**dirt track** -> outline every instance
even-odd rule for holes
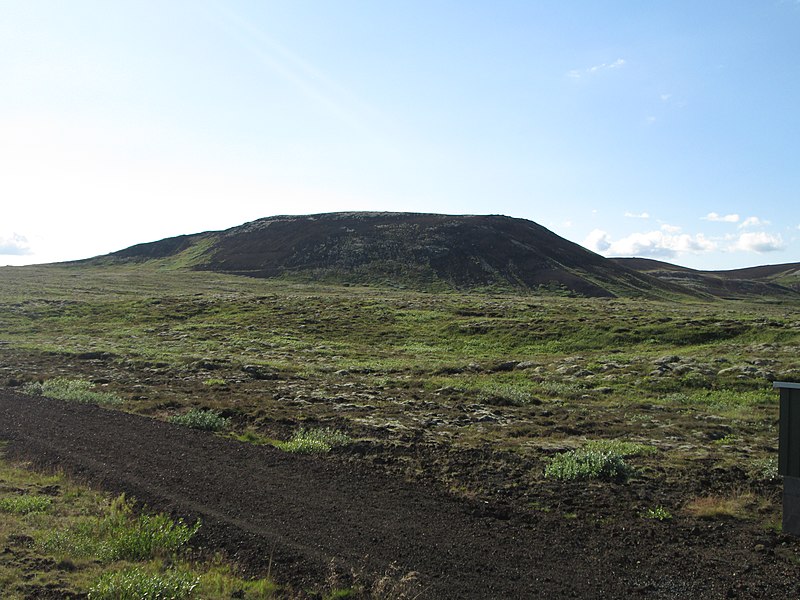
[[[648,521],[628,526],[578,522],[547,514],[527,515],[461,500],[331,457],[305,457],[285,454],[273,448],[247,445],[145,418],[104,409],[0,392],[0,439],[8,440],[7,453],[46,466],[57,466],[107,490],[131,494],[154,509],[204,521],[199,542],[209,548],[221,548],[254,569],[264,569],[272,556],[272,572],[303,590],[324,580],[333,561],[341,571],[360,570],[367,574],[383,574],[393,562],[401,573],[419,571],[423,598],[701,598],[786,598],[799,596],[798,567],[778,558],[771,550],[752,552],[752,535],[742,537],[741,529],[713,523],[707,533],[679,528]]]

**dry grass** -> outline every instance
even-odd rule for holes
[[[702,496],[689,501],[683,509],[690,515],[698,518],[709,519],[715,519],[730,518],[743,519],[748,517],[757,501],[756,496],[751,492],[735,492],[729,496],[714,495]]]

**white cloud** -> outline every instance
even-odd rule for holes
[[[624,216],[628,218],[645,219],[649,219],[650,215],[646,212],[638,213],[624,212]]]
[[[679,232],[682,228],[678,226],[667,224],[666,223],[661,225],[661,230],[667,233],[674,234]]]
[[[625,59],[620,58],[610,63],[604,63],[596,65],[583,69],[576,69],[570,70],[567,74],[568,77],[575,79],[579,79],[586,75],[595,75],[605,71],[621,69],[626,63]]]
[[[0,255],[7,256],[19,256],[32,254],[31,252],[28,241],[25,237],[16,233],[12,233],[8,235],[0,235]]]
[[[731,247],[732,250],[740,250],[760,253],[764,253],[783,250],[784,246],[782,237],[778,234],[774,235],[763,232],[749,232],[742,233]]]
[[[660,96],[659,96],[662,102],[666,102],[670,100],[672,98],[672,94],[668,94],[664,93],[666,94],[660,94]]]
[[[584,240],[584,245],[594,251],[610,256],[640,256],[658,258],[671,258],[679,254],[688,253],[701,253],[710,252],[717,249],[716,243],[699,234],[694,236],[687,234],[672,234],[658,230],[641,233],[634,233],[618,240],[612,240],[606,231],[595,230]]]
[[[758,217],[752,216],[744,220],[739,226],[741,228],[761,226],[769,225],[769,221],[763,220]]]
[[[738,222],[740,218],[738,214],[721,215],[715,212],[711,212],[701,219],[713,222],[721,222],[734,223]]]
[[[585,247],[599,253],[602,253],[609,249],[611,245],[609,234],[601,229],[593,229],[586,238],[583,243]]]

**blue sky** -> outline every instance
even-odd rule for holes
[[[532,1],[212,0],[0,0],[0,265],[83,258],[174,235],[229,227],[264,216],[350,210],[377,210],[508,215],[533,220],[563,236],[607,256],[647,256],[705,270],[800,261],[800,0],[627,2]]]

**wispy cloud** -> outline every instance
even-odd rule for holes
[[[703,253],[717,250],[717,244],[700,234],[694,236],[687,234],[673,234],[659,230],[632,234],[618,240],[613,240],[608,233],[602,230],[594,229],[584,241],[586,247],[596,252],[609,256],[640,256],[656,258],[670,258],[683,253]]]
[[[331,79],[310,62],[268,34],[253,22],[239,15],[226,5],[216,0],[207,0],[206,4],[216,17],[215,22],[228,31],[257,60],[265,67],[300,91],[305,97],[315,102],[341,121],[359,129],[364,129],[364,116],[378,117],[374,108],[364,103],[348,90]]]
[[[672,225],[668,224],[662,224],[661,226],[661,230],[667,233],[674,234],[680,232],[682,228],[679,226]]]
[[[607,71],[618,70],[626,65],[626,61],[622,57],[610,63],[604,63],[592,66],[582,69],[576,69],[570,70],[567,74],[568,77],[575,79],[579,79],[583,77],[595,75]]]
[[[712,222],[717,222],[736,223],[740,220],[740,216],[737,214],[733,214],[721,215],[715,212],[711,212],[700,219]]]
[[[645,212],[639,213],[624,212],[624,216],[628,218],[643,219],[649,219],[650,217],[649,213]]]
[[[27,238],[16,233],[13,233],[9,235],[0,235],[0,255],[9,256],[19,256],[32,254]]]
[[[740,250],[761,253],[766,253],[783,250],[785,248],[782,237],[778,234],[773,235],[765,232],[749,232],[741,234],[731,246],[731,250]]]
[[[744,220],[739,226],[739,228],[755,227],[769,225],[770,221],[760,219],[760,218],[755,216],[751,216]]]

